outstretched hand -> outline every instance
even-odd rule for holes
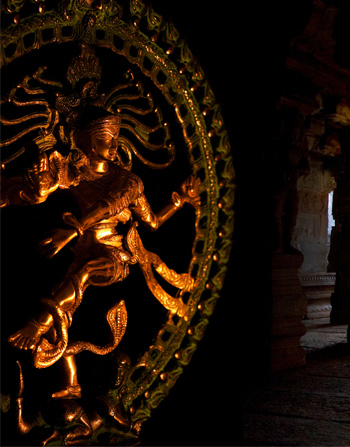
[[[40,197],[45,198],[59,187],[59,183],[58,178],[55,177],[50,170],[49,160],[46,153],[40,154],[36,163],[35,163],[27,170],[26,175],[28,181],[32,186],[36,195]]]
[[[200,179],[191,175],[186,181],[182,183],[181,188],[181,197],[184,203],[188,203],[194,207],[196,209],[198,209],[200,205],[201,201],[199,194]]]
[[[77,231],[74,229],[56,229],[51,232],[50,235],[39,243],[39,251],[48,258],[52,258],[54,256],[77,235]]]

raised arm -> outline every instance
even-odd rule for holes
[[[6,179],[2,177],[1,182],[2,191],[1,198],[1,207],[12,205],[30,205],[42,203],[47,199],[47,197],[59,188],[68,188],[70,184],[68,173],[67,163],[63,156],[55,151],[48,157],[45,153],[41,153],[38,158],[25,172],[22,176],[18,176]]]
[[[166,221],[176,213],[186,203],[190,204],[193,208],[198,209],[200,205],[199,186],[200,182],[198,178],[191,176],[182,184],[179,192],[172,192],[171,199],[157,214],[153,212],[144,194],[141,194],[139,198],[134,203],[131,209],[137,218],[147,227],[153,231],[157,229]]]

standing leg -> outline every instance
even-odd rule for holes
[[[76,360],[74,355],[69,356],[63,357],[59,360],[59,364],[61,368],[63,375],[63,387],[58,391],[52,394],[52,399],[66,399],[81,398],[81,388],[78,381]]]

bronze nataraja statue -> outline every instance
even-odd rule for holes
[[[1,201],[4,208],[11,205],[38,205],[60,189],[69,190],[79,208],[79,217],[67,211],[63,215],[62,227],[54,230],[39,243],[39,250],[50,259],[68,245],[73,245],[74,259],[62,281],[53,290],[51,297],[41,299],[43,307],[42,312],[28,320],[27,324],[9,336],[8,340],[14,348],[32,351],[34,366],[38,368],[47,368],[59,361],[62,370],[60,385],[51,395],[51,399],[65,401],[63,418],[67,425],[78,404],[71,401],[82,398],[75,355],[86,350],[99,355],[111,353],[119,344],[127,328],[127,312],[124,300],[116,302],[105,315],[111,334],[109,345],[97,346],[90,342],[70,341],[68,329],[74,322],[74,312],[82,304],[85,289],[91,285],[101,287],[122,281],[129,275],[130,266],[138,264],[143,274],[148,288],[160,303],[173,314],[182,317],[186,314],[186,306],[179,297],[172,296],[164,290],[154,276],[154,270],[166,281],[179,290],[190,291],[195,287],[195,280],[187,273],[178,273],[171,269],[155,254],[145,248],[137,231],[138,223],[152,231],[156,230],[186,203],[198,210],[200,203],[198,190],[199,181],[192,176],[182,184],[178,192],[173,192],[170,202],[157,213],[153,212],[145,195],[143,183],[139,177],[131,172],[131,162],[123,162],[118,145],[118,141],[122,120],[120,115],[109,112],[96,100],[96,90],[87,88],[94,87],[94,81],[83,82],[77,109],[62,107],[72,103],[71,98],[57,95],[56,105],[66,112],[66,123],[75,123],[69,131],[70,152],[66,157],[50,146],[55,139],[51,133],[43,134],[37,139],[39,146],[46,147],[23,175],[3,180]],[[64,437],[65,443],[74,443],[92,436],[95,417],[90,420],[84,412],[78,426],[71,429],[67,428]],[[110,403],[108,411],[121,426],[130,427],[130,422]],[[27,433],[31,428],[19,411],[18,416],[18,430]],[[45,443],[61,438],[61,434],[56,428]],[[83,46],[83,55],[89,55]],[[84,59],[77,62],[84,64]]]

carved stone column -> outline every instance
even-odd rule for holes
[[[322,160],[317,159],[310,162],[311,170],[309,175],[301,177],[298,182],[298,191],[299,201],[297,221],[293,236],[293,246],[301,251],[304,256],[304,261],[301,269],[301,273],[316,273],[327,272],[328,257],[329,249],[328,222],[328,198],[329,194],[334,188],[334,181],[329,171],[325,169]]]
[[[305,351],[300,344],[300,339],[306,332],[305,326],[302,324],[302,320],[305,316],[307,311],[306,298],[303,292],[298,276],[298,272],[303,262],[303,258],[302,254],[294,253],[296,254],[274,254],[272,261],[272,284],[273,306],[272,313],[273,321],[271,333],[271,370],[279,370],[305,365]]]
[[[328,257],[330,245],[329,228],[329,194],[336,186],[329,170],[325,169],[323,161],[314,155],[310,162],[311,170],[309,175],[301,177],[298,182],[299,203],[297,220],[292,242],[294,247],[300,250],[304,256],[304,261],[300,269],[299,274],[303,290],[307,297],[308,305],[307,318],[318,318],[329,317],[331,309],[330,298],[334,288],[334,275],[328,274]]]

